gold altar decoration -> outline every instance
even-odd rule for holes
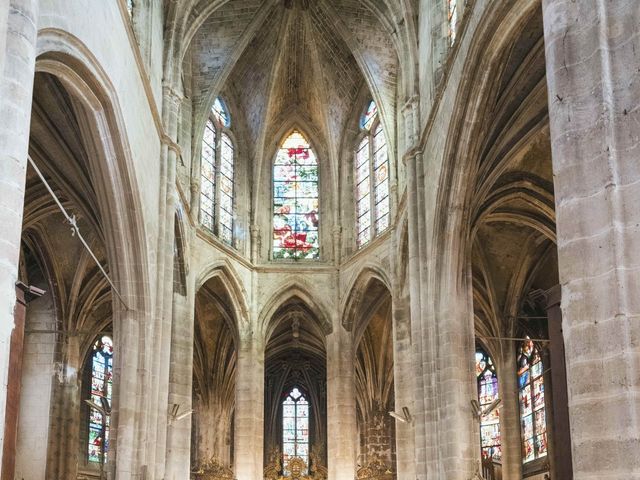
[[[282,456],[279,451],[273,450],[269,456],[269,461],[267,465],[264,469],[264,480],[327,480],[328,473],[327,468],[320,464],[318,452],[313,450],[310,454],[310,466],[308,475],[303,473],[307,470],[307,464],[301,457],[291,457],[287,463],[286,468],[290,475],[285,477],[281,475],[282,471]]]
[[[279,480],[282,469],[282,456],[278,450],[279,449],[273,449],[269,455],[269,459],[266,466],[264,467],[263,474],[264,480]]]
[[[214,457],[211,458],[211,459],[200,465],[200,467],[193,471],[194,478],[198,480],[234,480],[234,474],[231,468],[225,466]]]
[[[384,463],[377,458],[365,466],[358,468],[356,474],[356,480],[391,480],[395,477],[393,471]]]

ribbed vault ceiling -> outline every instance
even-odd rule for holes
[[[394,13],[381,2],[351,0],[229,0],[215,9],[210,2],[194,9],[192,16],[194,22],[199,25],[184,61],[191,61],[195,122],[201,125],[215,95],[222,94],[232,97],[245,126],[248,143],[257,153],[294,119],[310,128],[330,153],[337,153],[347,121],[351,119],[360,90],[367,87],[378,102],[381,110],[390,116],[394,115],[397,71],[397,57],[390,30]]]

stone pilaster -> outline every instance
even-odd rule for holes
[[[339,324],[332,334],[327,337],[327,397],[328,463],[329,477],[333,480],[351,480],[355,477],[356,463],[356,452],[357,438],[354,357],[354,353],[351,335]]]
[[[394,385],[395,395],[395,412],[403,413],[403,407],[408,407],[410,415],[415,415],[413,396],[414,391],[415,373],[412,361],[411,330],[410,314],[408,302],[408,298],[404,297],[393,302]],[[398,480],[415,480],[415,434],[413,422],[407,423],[396,421],[395,426],[396,455],[397,457],[396,468]]]
[[[640,472],[640,377],[637,372],[640,358],[640,301],[638,279],[640,275],[640,160],[640,73],[638,67],[640,8],[636,1],[585,0],[578,2],[543,0],[543,9],[550,123],[555,190],[560,284],[562,288],[562,322],[566,352],[568,395],[574,477],[578,479],[595,478],[621,479],[636,478]]]
[[[15,284],[17,280],[24,197],[33,84],[35,69],[38,5],[38,0],[11,0],[0,6],[0,69],[0,162],[0,222],[3,232],[0,246],[0,418],[5,419],[10,338],[13,327],[13,312],[16,299]],[[4,438],[4,422],[0,422],[0,457]]]
[[[242,333],[237,356],[236,379],[235,436],[234,456],[235,460],[235,472],[237,480],[253,480],[262,478],[263,472],[264,402],[264,342],[254,334]]]
[[[178,405],[178,416],[192,409],[193,355],[194,320],[194,295],[193,288],[189,288],[187,297],[174,292],[171,350],[170,354],[169,391],[168,404],[170,410],[174,403]],[[187,416],[183,418],[170,420],[167,431],[167,447],[165,473],[167,480],[181,480],[190,469],[191,426],[192,424],[191,417]]]

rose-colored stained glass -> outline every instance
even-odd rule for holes
[[[273,259],[319,259],[319,223],[318,166],[315,156],[308,142],[298,131],[294,131],[284,142],[276,156],[273,171]]]

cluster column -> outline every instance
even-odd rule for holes
[[[264,342],[254,334],[242,332],[237,355],[236,381],[235,434],[235,472],[237,480],[253,480],[262,478],[263,474],[264,400]]]
[[[354,348],[351,333],[346,330],[339,324],[327,338],[327,394],[328,464],[329,478],[333,480],[351,480],[355,477],[357,434],[354,368],[355,364]]]
[[[578,479],[595,478],[621,479],[636,478],[640,471],[640,377],[637,372],[640,361],[640,208],[640,72],[638,68],[640,9],[636,1],[585,0],[578,2],[543,0],[543,11],[552,152],[555,188],[560,283],[562,287],[562,328],[565,340],[569,411],[574,477]]]
[[[38,0],[11,0],[0,5],[0,117],[2,121],[0,125],[0,222],[3,232],[0,244],[0,418],[5,419],[8,376],[10,340],[14,324],[13,316],[16,299],[15,286],[17,280],[25,186],[33,85],[35,70],[38,5]],[[0,456],[4,439],[4,420],[0,424]]]

